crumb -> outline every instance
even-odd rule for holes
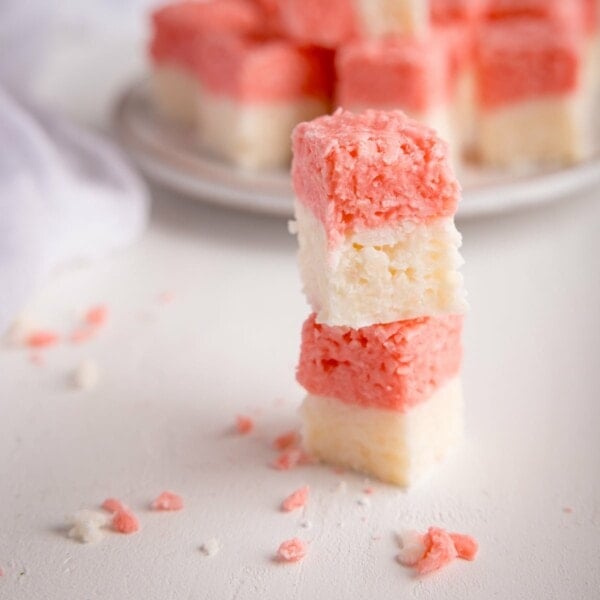
[[[444,567],[454,560],[458,555],[453,541],[448,532],[443,529],[435,527],[430,527],[424,537],[425,553],[417,562],[414,566],[415,570],[420,574],[426,574]]]
[[[249,433],[253,430],[255,425],[253,419],[247,416],[241,415],[236,416],[235,428],[238,433],[244,435]]]
[[[418,532],[413,530],[407,530],[397,535],[397,539],[400,547],[400,551],[397,556],[398,562],[403,565],[409,567],[415,566],[425,553],[426,550],[424,540],[424,536]]]
[[[129,534],[137,532],[140,528],[139,522],[134,513],[127,509],[123,510],[120,510],[114,513],[112,520],[112,526],[115,531],[125,534]]]
[[[3,569],[2,568],[1,566],[0,568],[0,577],[4,576],[4,574],[5,574]]]
[[[570,507],[565,507],[562,509],[563,513],[567,514],[571,514],[573,513],[573,509]]]
[[[271,465],[274,468],[278,470],[289,470],[299,465],[309,464],[311,462],[311,458],[302,450],[297,448],[293,448],[288,450],[282,451]]]
[[[11,346],[20,346],[24,344],[28,335],[34,327],[33,320],[25,312],[13,321],[5,335],[5,343]]]
[[[71,520],[71,527],[68,532],[68,536],[82,543],[95,543],[103,539],[104,535],[102,528],[107,524],[107,517],[102,513],[96,511],[82,510],[76,513]]]
[[[305,486],[295,491],[283,500],[281,507],[282,511],[286,512],[290,512],[294,510],[299,508],[303,508],[306,504],[308,500],[309,492],[309,486]]]
[[[59,340],[59,336],[56,332],[49,330],[37,330],[28,334],[25,338],[25,344],[31,348],[45,348],[57,344]]]
[[[336,485],[334,489],[335,492],[345,494],[347,491],[348,487],[346,481],[342,480],[339,480]]]
[[[293,430],[284,433],[277,437],[273,442],[273,447],[278,450],[282,451],[298,446],[300,441],[300,437],[299,432]]]
[[[375,491],[374,488],[370,487],[367,487],[363,489],[363,493],[367,495],[371,495],[374,494]]]
[[[357,499],[357,504],[364,507],[369,507],[371,503],[369,498],[367,497],[361,497]]]
[[[175,493],[170,491],[164,491],[151,503],[151,507],[153,510],[166,511],[175,511],[183,509],[184,506],[182,497]]]
[[[72,374],[72,384],[78,389],[87,391],[92,390],[97,386],[99,379],[99,371],[97,363],[91,359],[84,359],[79,365]]]
[[[173,292],[169,291],[164,291],[158,296],[158,300],[160,304],[166,305],[172,303],[175,299],[175,295]]]
[[[108,315],[108,309],[106,305],[98,305],[93,307],[92,307],[85,313],[84,318],[85,323],[89,325],[94,327],[98,327],[104,325],[107,319]]]
[[[300,527],[301,527],[308,530],[308,529],[312,529],[313,525],[311,521],[307,519],[304,519],[299,523]]]
[[[459,558],[470,561],[475,560],[478,552],[478,543],[472,536],[455,533],[450,533],[450,536],[453,542]]]
[[[211,557],[217,554],[221,550],[221,546],[219,541],[215,538],[212,538],[207,541],[201,545],[200,550],[205,556]]]
[[[303,541],[297,538],[293,538],[282,542],[277,551],[277,560],[280,562],[284,562],[288,563],[301,561],[306,555],[306,546]]]
[[[127,506],[119,500],[115,498],[108,498],[103,501],[101,508],[111,513],[115,513],[121,511],[127,511],[129,510]]]

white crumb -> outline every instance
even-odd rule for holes
[[[399,563],[405,566],[414,566],[423,556],[425,552],[425,547],[422,534],[414,530],[407,530],[397,534],[396,537],[400,550],[397,556],[397,559]]]
[[[357,504],[361,505],[359,506],[369,507],[371,504],[371,502],[369,498],[365,496],[364,496],[357,499]]]
[[[212,538],[202,544],[200,548],[201,552],[205,555],[209,557],[215,556],[221,549],[220,542],[216,538]]]
[[[97,386],[99,379],[99,369],[97,363],[91,359],[84,359],[79,365],[72,374],[72,384],[78,389],[87,391],[92,390]]]
[[[298,232],[298,224],[296,220],[289,220],[287,224],[288,230],[288,232],[292,235],[296,235]]]
[[[304,519],[299,522],[300,527],[301,527],[305,529],[310,529],[314,526],[313,525],[311,521],[307,519]]]
[[[34,328],[35,324],[31,316],[26,313],[23,313],[15,318],[5,335],[5,341],[8,346],[20,346],[24,344],[27,336]]]
[[[82,543],[95,543],[101,540],[104,536],[103,527],[109,523],[109,517],[105,514],[97,511],[85,510],[81,510],[74,515],[70,521],[72,526],[68,532],[68,536]]]

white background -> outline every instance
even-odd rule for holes
[[[301,294],[295,262],[295,240],[287,234],[285,222],[194,204],[164,191],[156,192],[151,228],[139,244],[105,261],[61,271],[36,295],[28,309],[39,325],[69,333],[82,309],[102,301],[110,307],[110,321],[94,340],[78,347],[66,343],[46,352],[45,366],[31,365],[27,350],[0,349],[0,555],[0,596],[2,600],[273,598],[560,598],[596,599],[600,594],[600,405],[597,387],[600,358],[599,197],[573,198],[539,210],[458,224],[464,235],[465,274],[472,309],[466,322],[464,379],[468,426],[466,442],[428,481],[407,493],[375,482],[369,506],[360,505],[364,478],[313,465],[282,473],[267,467],[274,456],[268,442],[297,423],[296,409],[303,394],[294,381],[301,324],[308,311]],[[135,52],[109,64],[104,58],[117,49],[100,45],[74,56],[69,43],[80,43],[76,34],[54,46],[38,88],[40,95],[79,118],[101,123],[112,93],[142,62]],[[395,562],[394,531],[408,526],[424,529],[433,524],[476,535],[482,548],[476,563],[457,562],[444,571],[419,580]],[[109,494],[123,499],[139,514],[143,530],[133,536],[110,535],[97,545],[81,545],[66,538],[65,518],[80,508],[94,508]],[[101,368],[101,380],[94,392],[77,392],[68,385],[71,372],[83,358],[94,358]],[[271,559],[281,540],[297,535],[309,543],[307,559],[298,565],[277,565]],[[182,513],[158,514],[146,510],[151,498],[169,487],[185,496],[186,506]],[[305,483],[311,485],[311,499],[304,515],[279,513],[281,498]],[[254,415],[258,428],[249,437],[238,437],[229,430],[237,412]],[[113,77],[104,79],[90,66],[78,71],[72,65],[94,56]],[[197,548],[213,536],[220,540],[223,550],[211,559]],[[157,299],[164,290],[174,293],[174,302],[165,306]],[[301,527],[304,518],[311,520],[311,529]]]

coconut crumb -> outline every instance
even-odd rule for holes
[[[105,324],[107,320],[108,316],[108,309],[106,305],[97,305],[92,307],[87,310],[84,316],[84,322],[88,325],[94,327],[99,327]]]
[[[300,527],[301,527],[308,530],[308,529],[312,529],[313,525],[311,521],[307,519],[304,519],[299,522]]]
[[[309,486],[305,486],[298,489],[284,499],[281,506],[281,510],[285,512],[290,512],[299,508],[303,508],[306,504],[308,500],[309,494]]]
[[[104,533],[102,528],[106,526],[108,522],[106,515],[97,511],[85,510],[81,510],[76,513],[71,520],[71,527],[68,532],[68,536],[82,543],[95,543],[103,539]]]
[[[103,509],[111,513],[115,513],[121,511],[127,511],[129,510],[127,506],[119,500],[111,497],[104,500],[101,506]]]
[[[0,567],[0,577],[4,576],[5,573],[2,567]]]
[[[357,499],[357,504],[364,507],[369,507],[371,504],[371,502],[369,498],[365,496],[364,496]]]
[[[5,341],[8,346],[20,346],[24,345],[28,335],[34,328],[34,323],[31,317],[24,312],[13,321],[5,335]]]
[[[97,386],[99,379],[99,369],[97,363],[92,359],[84,359],[74,371],[71,378],[73,386],[78,389],[86,391],[92,390]]]
[[[277,561],[288,563],[301,561],[305,557],[307,549],[305,543],[298,538],[292,538],[294,539],[287,540],[281,543],[277,551]]]
[[[219,541],[215,538],[211,538],[205,542],[200,546],[200,551],[206,556],[211,557],[216,555],[221,550],[221,546]]]
[[[244,415],[236,415],[235,427],[237,432],[242,435],[245,435],[253,431],[255,424],[252,418]]]
[[[291,448],[293,449],[286,450],[280,453],[278,457],[270,465],[277,470],[289,470],[301,465],[312,464],[312,458],[301,449],[297,448]]]
[[[375,492],[374,488],[369,486],[370,487],[366,487],[363,489],[363,493],[367,495],[371,495]]]
[[[573,513],[573,509],[570,507],[563,507],[562,511],[566,514],[571,514]]]
[[[166,511],[175,511],[183,509],[184,505],[182,497],[171,491],[164,491],[151,503],[151,507],[153,510]]]
[[[273,447],[277,450],[282,451],[290,449],[295,447],[299,445],[300,441],[300,436],[299,432],[294,430],[290,430],[278,436],[273,442]]]
[[[112,520],[112,528],[119,533],[130,534],[137,532],[140,528],[139,522],[134,513],[127,509],[125,510],[120,510],[114,513]]]
[[[165,291],[161,293],[160,292],[158,299],[159,303],[164,305],[171,304],[175,299],[175,294],[171,291]]]
[[[35,330],[26,335],[24,344],[30,348],[46,348],[57,344],[59,340],[59,335],[55,331],[49,330]]]
[[[421,534],[415,531],[408,531],[398,535],[398,541],[401,546],[401,550],[397,557],[398,561],[405,566],[412,567],[420,574],[426,574],[441,569],[457,558],[473,561],[478,553],[478,543],[472,536],[456,533],[450,533],[441,528],[431,526],[425,534]]]

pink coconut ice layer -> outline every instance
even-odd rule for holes
[[[358,40],[347,44],[339,49],[336,58],[336,65],[338,81],[336,93],[338,105],[357,112],[364,108],[401,109],[416,117],[444,104],[448,98],[448,63],[446,59],[447,48],[441,36],[433,34],[427,37],[414,37],[392,38],[381,40]]]
[[[461,316],[428,317],[354,329],[347,327],[332,327],[318,324],[313,313],[303,325],[301,353],[297,374],[298,381],[310,394],[336,398],[345,403],[404,412],[429,398],[436,389],[457,375],[460,369],[462,353],[461,336],[463,320]]]
[[[426,31],[428,24],[427,2],[420,0],[396,0],[392,2],[384,0],[305,0],[277,0],[278,17],[280,30],[286,35],[303,43],[333,48],[351,39],[359,37],[381,37]]]
[[[426,222],[432,219],[454,215],[459,198],[460,188],[448,161],[448,146],[430,128],[419,123],[400,111],[384,111],[370,110],[357,114],[339,108],[333,115],[321,117],[309,123],[302,123],[294,129],[292,175],[295,192],[299,202],[307,207],[322,224],[330,244],[340,243],[346,233],[396,225],[400,220],[408,219],[414,222]]]
[[[581,28],[572,22],[548,19],[517,18],[488,22],[480,29],[476,44],[476,66],[479,110],[478,153],[485,163],[500,166],[531,163],[567,163],[579,160],[588,155],[591,149],[592,97],[590,79],[594,70],[586,63],[587,48]]]
[[[333,76],[333,54],[323,49],[301,47],[281,39],[266,40],[254,37],[214,35],[205,38],[200,42],[196,75],[199,86],[196,119],[202,140],[209,149],[231,163],[246,169],[287,168],[291,157],[291,132],[297,123],[314,118],[329,111]]]
[[[482,6],[485,0],[429,0],[431,18],[434,23],[446,23],[454,21],[463,21],[465,20],[472,21],[478,17],[481,11]]]
[[[251,0],[212,0],[207,2],[190,1],[170,3],[155,11],[152,15],[153,34],[151,39],[149,51],[154,63],[175,62],[193,69],[196,58],[195,45],[199,37],[208,33],[229,32],[248,34],[263,32],[263,13]]]
[[[560,21],[572,19],[581,23],[583,22],[585,5],[588,0],[481,0],[482,16],[488,19],[500,19],[516,17],[523,17],[549,19],[559,20]]]

